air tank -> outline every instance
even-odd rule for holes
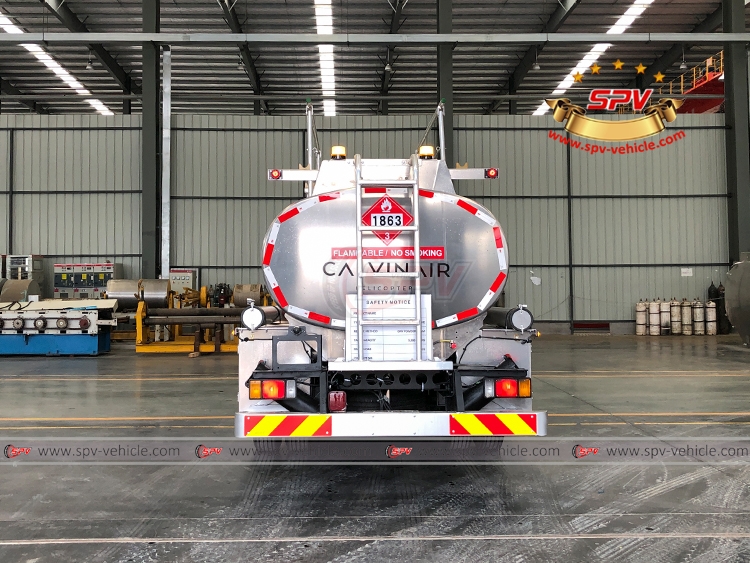
[[[674,335],[681,335],[682,333],[681,311],[680,307],[680,303],[674,296],[670,303],[670,312],[671,334]]]
[[[688,299],[683,299],[681,306],[681,312],[682,334],[685,335],[693,335],[692,312],[692,303],[686,300]]]
[[[717,309],[715,301],[707,301],[705,310],[706,312],[706,335],[712,336],[717,334]]]
[[[705,334],[705,314],[704,305],[697,297],[692,303],[693,329],[693,334],[701,336]]]
[[[501,227],[490,211],[472,200],[455,194],[448,169],[443,161],[420,161],[419,204],[420,272],[415,269],[413,231],[399,231],[398,225],[413,226],[412,192],[404,188],[365,188],[362,200],[362,216],[358,221],[355,189],[345,187],[352,184],[355,177],[352,161],[328,162],[318,177],[313,196],[287,207],[273,222],[264,239],[262,261],[266,284],[275,301],[288,315],[311,324],[341,330],[346,326],[346,295],[357,293],[357,223],[370,226],[382,217],[394,224],[394,229],[362,234],[363,294],[390,297],[414,293],[415,275],[423,295],[431,295],[431,316],[437,328],[479,317],[493,304],[503,289],[508,273],[507,243]],[[337,166],[341,167],[340,173],[330,172]],[[408,174],[408,160],[403,173]]]
[[[635,325],[636,335],[641,336],[646,335],[647,331],[647,305],[641,300],[635,305],[636,317],[636,327]]]
[[[658,299],[649,303],[649,335],[654,336],[660,335],[661,328],[660,319],[660,307],[661,303]]]
[[[660,301],[660,335],[668,335],[670,332],[670,303],[668,300]]]

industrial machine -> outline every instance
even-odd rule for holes
[[[498,222],[487,209],[455,192],[455,179],[497,179],[498,169],[450,169],[424,142],[436,120],[443,147],[443,105],[439,106],[416,152],[408,159],[347,159],[344,147],[334,147],[331,160],[322,162],[318,170],[269,170],[270,181],[306,181],[309,196],[286,208],[270,225],[261,251],[264,276],[275,302],[289,323],[272,325],[273,311],[252,305],[242,312],[242,327],[236,331],[239,342],[239,408],[235,420],[235,435],[273,441],[294,438],[323,438],[358,441],[437,439],[470,439],[516,435],[546,436],[547,412],[532,410],[531,343],[535,335],[532,315],[524,305],[507,311],[494,308],[508,276],[507,240]],[[312,107],[308,106],[308,157],[314,161]]]
[[[107,296],[118,300],[122,312],[115,316],[124,330],[114,331],[117,340],[134,339],[137,353],[190,353],[237,352],[237,344],[233,329],[240,324],[240,315],[248,303],[262,305],[271,301],[262,286],[253,284],[237,285],[232,289],[226,283],[208,287],[204,286],[197,290],[184,285],[182,293],[173,290],[173,283],[191,283],[188,271],[171,270],[170,279],[111,280],[107,287]],[[283,317],[280,308],[267,307],[269,316]],[[232,301],[235,295],[242,301],[242,307],[235,307]]]
[[[5,276],[7,279],[22,280],[32,279],[36,281],[41,289],[43,286],[44,277],[43,262],[43,256],[39,255],[7,255],[5,262]]]
[[[107,283],[113,279],[120,279],[124,276],[122,264],[118,263],[105,262],[96,264],[54,264],[53,270],[54,278],[53,297],[64,299],[99,299],[106,295]]]
[[[0,355],[97,355],[110,351],[110,331],[116,322],[111,318],[117,307],[116,300],[77,300],[73,301],[52,300],[46,301],[19,302],[21,301],[0,302]]]

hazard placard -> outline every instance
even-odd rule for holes
[[[405,227],[410,225],[413,221],[413,216],[396,201],[391,196],[385,196],[380,199],[363,214],[362,219],[362,225],[369,227],[394,227],[394,231],[377,231],[373,233],[388,246],[402,231],[396,229],[399,227]]]

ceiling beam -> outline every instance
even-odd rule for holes
[[[258,95],[263,95],[263,89],[260,77],[253,58],[247,43],[239,44],[240,56],[246,72],[250,80],[254,93]],[[232,32],[236,34],[240,34],[244,33],[236,12],[234,9],[235,0],[217,0],[222,8],[226,20]],[[259,115],[261,103],[266,113],[269,113],[269,107],[267,101],[263,100],[255,103],[257,109],[255,113]]]
[[[750,32],[738,33],[631,33],[616,35],[601,33],[492,33],[488,34],[474,33],[365,34],[267,33],[144,33],[140,32],[88,33],[62,32],[36,33],[0,34],[0,45],[41,44],[89,44],[95,42],[123,45],[137,45],[147,42],[163,45],[177,45],[188,46],[240,44],[277,45],[288,47],[329,44],[347,47],[363,45],[463,45],[488,46],[497,45],[588,44],[601,43],[624,44],[664,43],[671,44],[685,42],[702,45],[719,45],[740,44],[750,43]]]
[[[392,5],[393,11],[390,27],[390,34],[395,34],[398,30],[401,24],[401,17],[403,8],[405,4],[405,0],[395,0],[395,7]],[[386,68],[383,72],[380,93],[381,96],[387,96],[393,71]],[[394,55],[395,45],[388,45],[386,55],[386,66],[392,66],[394,62]],[[387,100],[380,100],[378,112],[384,115],[388,113],[388,104]]]
[[[509,77],[505,90],[512,94],[516,93],[521,83],[531,69],[537,59],[538,53],[542,51],[543,45],[529,47],[519,63]],[[548,20],[543,31],[546,33],[556,33],[569,16],[574,8],[579,4],[580,0],[558,0],[559,2],[555,10]],[[497,111],[502,103],[501,101],[497,101],[490,106],[490,113]],[[510,101],[512,110],[515,103]]]
[[[18,103],[26,107],[33,112],[41,114],[48,113],[48,109],[44,107],[37,101],[26,99],[26,97],[20,90],[4,79],[0,78],[0,93],[11,96],[23,96],[23,98],[14,98]]]
[[[100,43],[94,43],[88,45],[91,50],[103,66],[126,93],[140,94],[141,90],[140,86],[132,81],[129,75]],[[56,16],[60,22],[72,32],[77,33],[88,33],[88,29],[71,10],[64,0],[40,0],[42,4]]]
[[[644,89],[649,87],[654,81],[653,75],[667,71],[673,64],[681,59],[683,55],[683,47],[685,52],[691,49],[693,45],[683,44],[676,44],[671,47],[658,58],[646,69],[645,73],[632,80],[628,87]],[[722,6],[718,8],[692,30],[692,33],[710,33],[714,31],[722,25]]]

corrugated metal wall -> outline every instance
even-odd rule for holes
[[[588,154],[550,138],[549,129],[562,130],[550,117],[456,115],[456,159],[473,167],[500,167],[499,181],[459,181],[457,190],[488,207],[502,223],[510,244],[511,275],[505,292],[510,303],[527,302],[540,320],[570,320],[571,300],[576,320],[632,320],[633,302],[645,297],[702,296],[711,279],[718,280],[727,269],[727,209],[722,115],[681,116],[675,124],[686,131],[685,138],[660,150],[634,155]],[[140,116],[108,118],[91,116],[0,116],[0,215],[12,226],[13,251],[43,253],[58,261],[113,259],[124,263],[128,277],[140,275]],[[173,118],[172,171],[172,265],[199,268],[201,284],[260,282],[260,243],[272,218],[302,195],[302,183],[268,182],[267,168],[295,168],[304,162],[305,128],[304,117],[280,117],[180,115]],[[351,116],[317,119],[320,148],[326,153],[334,143],[346,146],[349,153],[374,158],[402,157],[414,151],[428,121],[428,116]],[[7,220],[10,138],[14,137],[13,221]],[[8,246],[8,229],[0,229],[0,251]],[[692,267],[693,277],[681,277],[681,267]]]
[[[52,282],[52,264],[60,262],[97,262],[107,260],[123,263],[126,276],[138,277],[140,273],[140,117],[132,116],[111,117],[79,115],[53,116],[25,115],[1,115],[0,124],[5,145],[2,176],[6,192],[9,184],[10,138],[13,146],[13,175],[12,182],[13,216],[9,219],[1,237],[3,253],[32,253],[45,255],[45,289],[50,295]],[[6,207],[10,196],[5,195]]]

